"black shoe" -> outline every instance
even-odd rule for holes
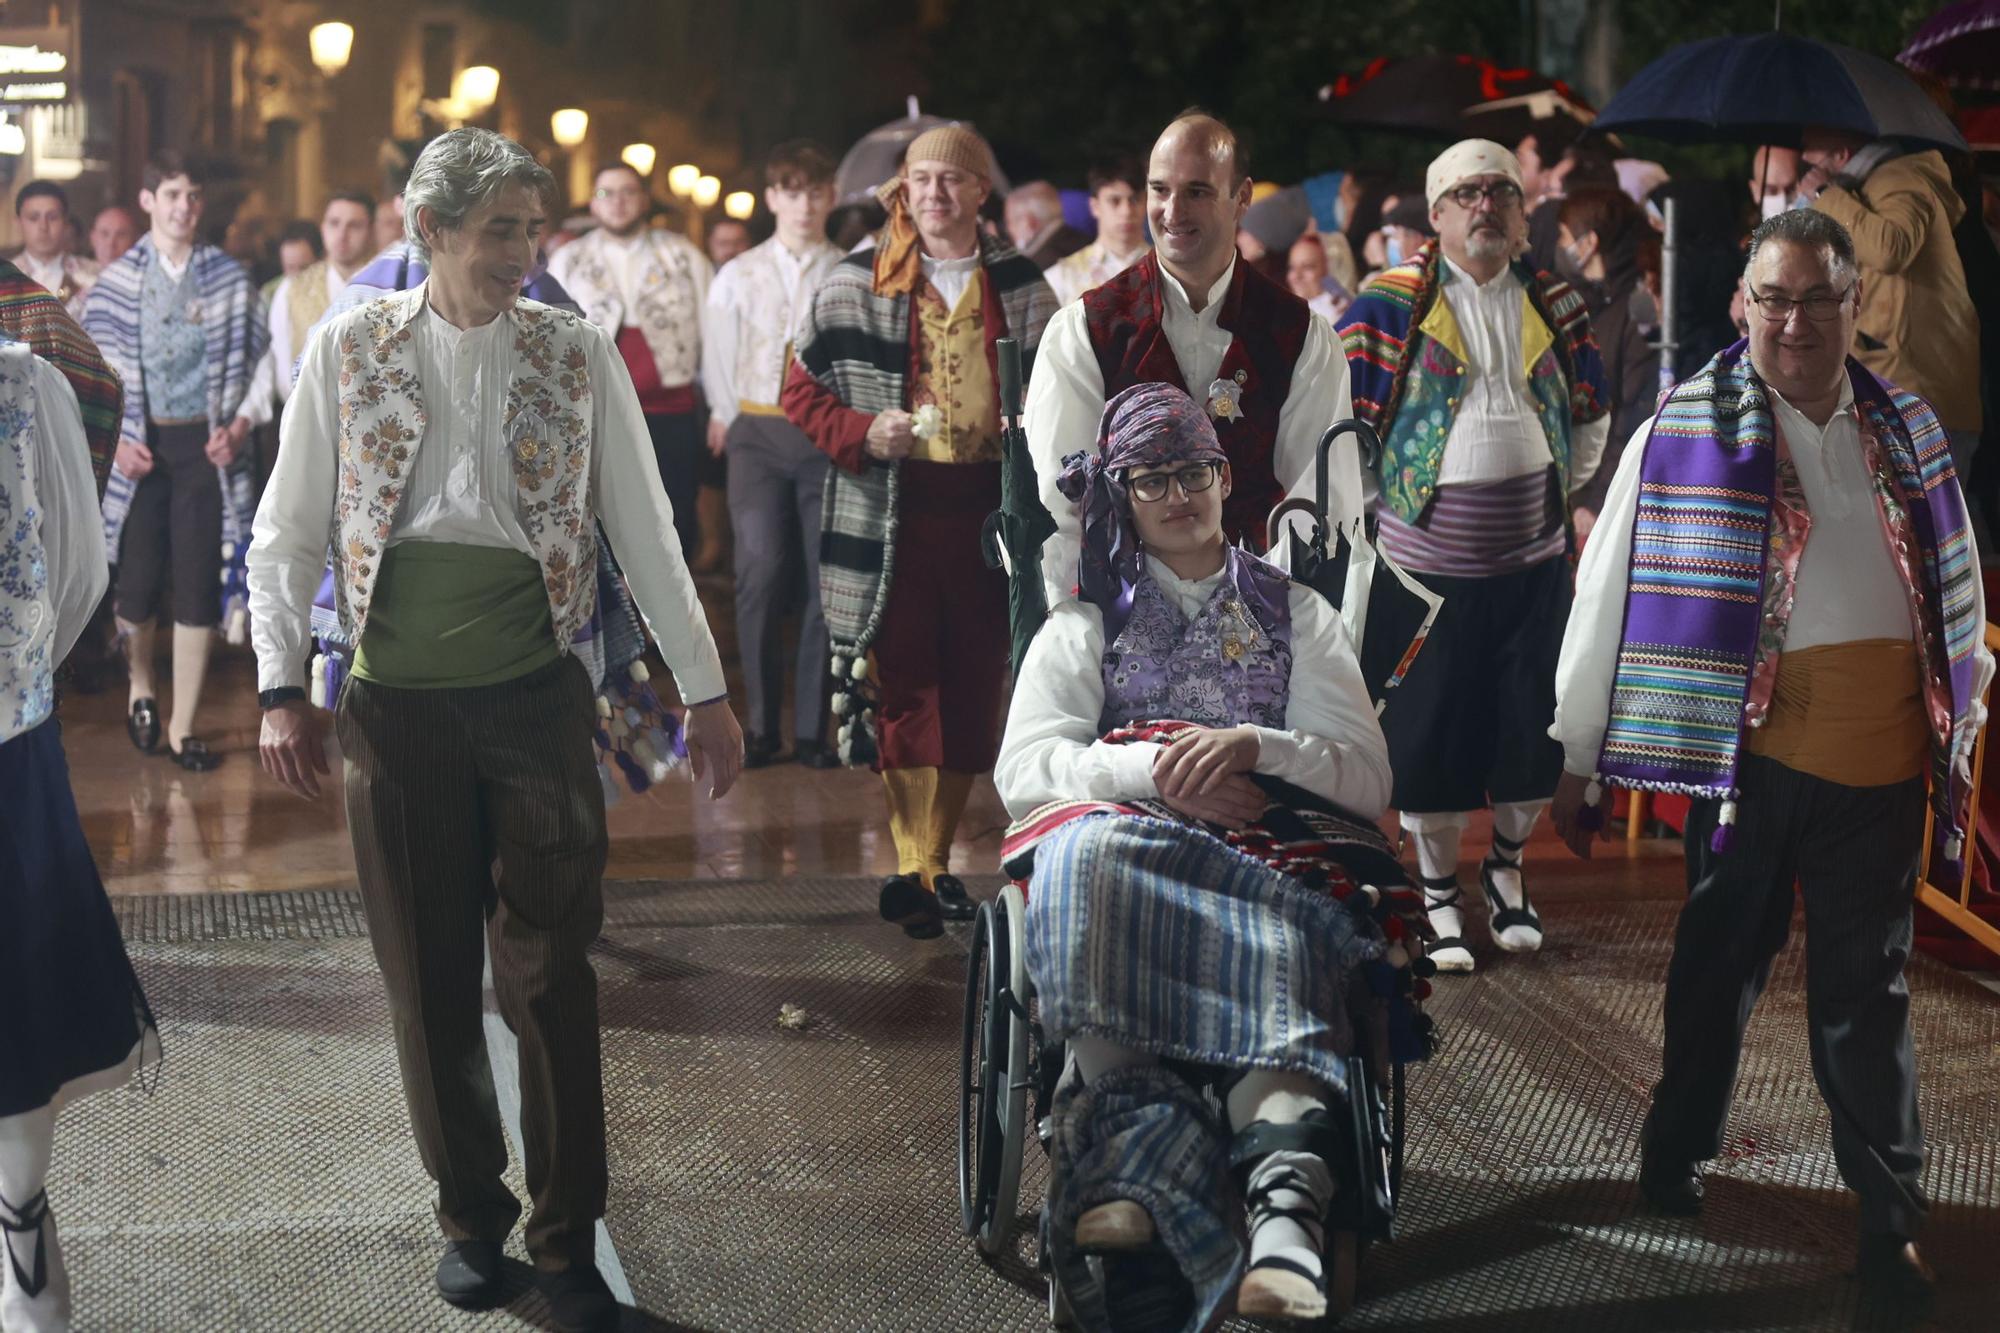
[[[1639,1184],[1642,1195],[1657,1212],[1672,1216],[1693,1216],[1702,1212],[1705,1190],[1703,1180],[1693,1163],[1672,1161],[1642,1153]]]
[[[943,916],[937,896],[924,887],[917,875],[898,875],[886,879],[880,888],[879,911],[882,919],[901,926],[906,934],[915,939],[935,938],[943,934]]]
[[[620,1308],[596,1266],[586,1263],[553,1272],[536,1271],[535,1285],[548,1302],[553,1322],[564,1333],[615,1333],[621,1321]]]
[[[768,766],[777,760],[780,747],[775,740],[752,733],[745,736],[743,768],[754,769]]]
[[[971,921],[976,913],[976,904],[969,896],[963,882],[957,877],[947,873],[935,875],[932,882],[936,897],[944,920],[958,922]]]
[[[440,1297],[449,1304],[462,1309],[477,1310],[489,1309],[500,1303],[503,1291],[501,1242],[488,1240],[457,1240],[449,1242],[436,1268],[436,1285]]]
[[[794,747],[794,755],[798,763],[809,769],[824,770],[841,767],[842,762],[836,751],[821,741],[797,741]]]
[[[1856,1276],[1874,1298],[1911,1313],[1921,1313],[1929,1310],[1935,1301],[1936,1276],[1913,1241],[1897,1233],[1862,1236]]]
[[[1103,1293],[1105,1310],[1113,1333],[1179,1333],[1195,1310],[1195,1296],[1190,1284],[1171,1255],[1162,1246],[1143,1251],[1104,1256],[1103,1265]]]
[[[127,721],[128,736],[137,749],[144,753],[150,754],[155,752],[160,741],[161,725],[155,700],[149,697],[137,700],[131,706]]]
[[[165,753],[171,762],[190,772],[204,773],[214,770],[222,761],[220,756],[213,754],[201,740],[191,737],[183,740],[178,750],[170,746]]]

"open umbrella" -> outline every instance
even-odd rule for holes
[[[1906,67],[1938,77],[1955,89],[2000,90],[2000,0],[1961,0],[1938,11],[1921,25],[1896,60]]]
[[[1588,123],[1591,108],[1564,83],[1525,68],[1506,68],[1488,59],[1467,55],[1428,55],[1399,60],[1379,58],[1369,63],[1359,76],[1343,76],[1319,91],[1325,116],[1342,125],[1432,138],[1457,139],[1476,134],[1511,144],[1535,130],[1537,124],[1557,115]],[[1477,123],[1468,122],[1468,113],[1477,109]]]
[[[875,190],[897,173],[909,143],[928,129],[955,123],[974,129],[970,121],[953,121],[946,118],[920,113],[916,97],[908,98],[908,114],[903,118],[878,127],[863,136],[847,151],[837,169],[835,183],[837,198],[843,204],[869,201]],[[995,162],[991,166],[993,190],[1003,196],[1010,187]]]
[[[1707,142],[1800,146],[1802,130],[1812,127],[1963,150],[1966,143],[1950,120],[1905,72],[1886,60],[1847,47],[1780,32],[1708,38],[1676,47],[1639,70],[1598,114],[1594,128],[1649,136],[1682,143]]]

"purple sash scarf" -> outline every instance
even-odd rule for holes
[[[1725,847],[1733,818],[1745,710],[1753,667],[1782,643],[1760,644],[1776,473],[1776,438],[1768,398],[1739,341],[1670,393],[1651,430],[1643,459],[1624,622],[1598,776],[1613,785],[1723,799],[1727,804],[1716,841]],[[1970,702],[1975,651],[1984,634],[1972,613],[1975,577],[1966,515],[1943,431],[1927,403],[1881,380],[1852,360],[1848,363],[1858,409],[1883,447],[1887,475],[1877,480],[1886,504],[1901,507],[1917,540],[1918,599],[1924,631],[1917,642],[1928,693],[1948,694],[1952,719],[1962,718]],[[1952,772],[1952,735],[1932,728],[1932,785],[1938,851],[1948,863],[1960,860],[1965,789]]]

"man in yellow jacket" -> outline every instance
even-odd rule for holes
[[[1853,353],[1869,370],[1932,403],[1949,437],[1954,466],[1960,478],[1969,478],[1982,429],[1979,324],[1952,232],[1966,211],[1940,151],[1910,152],[1891,143],[1808,129],[1801,154],[1800,194],[1817,210],[1839,221],[1852,235],[1860,272],[1861,297]]]

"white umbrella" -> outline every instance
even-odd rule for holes
[[[958,123],[969,129],[975,128],[970,121],[957,121],[920,113],[916,96],[910,96],[906,117],[876,128],[860,138],[843,157],[836,174],[836,194],[842,204],[868,202],[875,190],[897,173],[909,143],[928,129]],[[994,192],[1004,195],[1010,187],[996,163],[990,163],[991,179]]]

